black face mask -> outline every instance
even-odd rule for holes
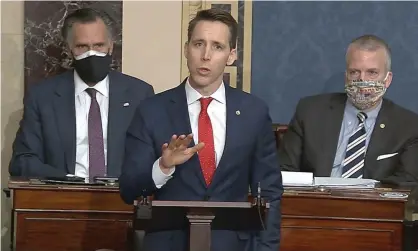
[[[110,65],[112,61],[112,56],[108,54],[104,56],[98,56],[94,55],[78,60],[74,60],[73,64],[75,69],[82,80],[87,83],[97,83],[103,80],[108,74],[110,70]]]

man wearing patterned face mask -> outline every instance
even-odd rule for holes
[[[72,175],[91,179],[96,176],[119,177],[124,154],[125,134],[136,109],[140,101],[154,94],[152,86],[136,78],[111,70],[113,46],[113,21],[106,13],[94,9],[86,8],[77,10],[65,18],[62,29],[62,35],[67,44],[73,58],[74,69],[31,86],[25,97],[23,118],[13,146],[13,154],[8,171],[13,176],[36,177],[61,177]]]
[[[377,80],[360,80],[362,79],[356,80],[346,81],[345,90],[347,94],[348,98],[353,105],[360,110],[367,110],[372,108],[379,104],[381,100],[387,89],[386,87],[386,83],[389,76],[389,72],[387,72],[386,76],[383,81]]]
[[[391,63],[391,54],[388,45],[379,37],[372,35],[364,35],[352,41],[349,46],[346,55],[345,93],[324,94],[305,98],[300,101],[297,107],[296,112],[283,138],[280,148],[280,157],[282,170],[295,171],[313,172],[315,176],[326,176],[348,178],[369,178],[383,181],[399,183],[408,182],[418,182],[418,116],[412,112],[401,107],[383,97],[392,80]]]

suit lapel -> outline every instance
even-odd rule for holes
[[[69,173],[74,174],[75,172],[76,136],[76,128],[75,105],[75,92],[73,76],[73,71],[69,71],[66,76],[63,76],[63,80],[56,85],[55,91],[55,95],[53,99],[55,116],[57,123],[59,135],[60,136],[64,151],[66,165]]]
[[[109,72],[109,101],[108,120],[107,143],[107,176],[116,176],[120,174],[119,168],[117,163],[115,154],[120,150],[115,148],[119,146],[118,141],[118,137],[125,136],[123,131],[124,127],[120,126],[122,121],[126,120],[126,112],[127,108],[123,105],[129,101],[126,99],[128,90],[127,86],[122,83],[118,82],[117,75],[113,72]]]
[[[318,118],[321,130],[323,130],[322,133],[319,133],[322,137],[321,141],[322,143],[321,154],[324,158],[318,163],[322,163],[316,171],[315,176],[330,176],[332,169],[338,144],[339,136],[343,119],[346,100],[345,94],[343,95],[337,95],[330,99],[329,111],[325,113],[323,118]]]
[[[220,160],[215,172],[212,183],[211,183],[210,187],[216,187],[216,183],[217,183],[223,180],[223,174],[227,171],[227,167],[229,162],[229,157],[236,153],[230,152],[234,149],[233,145],[240,141],[239,140],[242,135],[242,125],[245,121],[242,120],[243,116],[238,116],[236,112],[241,110],[240,106],[241,104],[238,93],[236,90],[225,84],[226,106],[226,132],[225,143],[223,153]]]
[[[391,108],[389,103],[383,99],[381,109],[376,120],[370,140],[368,144],[367,150],[365,158],[365,169],[373,169],[377,162],[376,162],[378,155],[382,153],[382,148],[388,145],[385,141],[387,138],[384,134],[388,133],[388,129],[390,113]],[[382,129],[380,125],[385,125]]]
[[[184,80],[183,83],[173,90],[173,94],[170,99],[167,105],[169,115],[172,122],[174,126],[174,131],[178,136],[183,134],[186,135],[192,133],[189,114],[186,94],[185,87],[186,80]],[[203,175],[201,169],[199,159],[196,153],[189,161],[185,163],[187,165],[188,163],[193,170],[193,172],[196,176],[203,186],[206,186]],[[195,146],[194,141],[191,141],[190,147]]]

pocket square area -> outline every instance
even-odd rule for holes
[[[387,154],[381,155],[377,157],[377,160],[380,160],[392,157],[398,154],[399,153],[390,153],[392,154]]]

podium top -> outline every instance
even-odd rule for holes
[[[81,191],[85,190],[94,191],[118,191],[119,189],[118,184],[112,185],[101,184],[93,183],[80,183],[80,182],[72,184],[67,184],[70,182],[62,182],[64,183],[57,182],[56,184],[43,182],[42,179],[29,179],[25,178],[11,177],[8,183],[8,188],[14,190],[18,189],[35,190],[70,190],[77,191],[77,190]]]
[[[285,187],[283,197],[296,197],[323,198],[342,199],[365,200],[387,200],[394,201],[405,202],[409,200],[418,198],[418,186],[407,186],[385,185],[381,184],[373,188],[356,188],[354,187],[350,188],[328,187],[324,186],[308,187]]]
[[[193,208],[199,207],[202,208],[241,208],[243,209],[248,208],[248,209],[253,207],[254,205],[250,202],[226,202],[204,201],[169,201],[153,200],[151,204],[152,204],[153,207],[172,207]],[[269,208],[269,204],[267,202],[265,206],[264,207]]]

